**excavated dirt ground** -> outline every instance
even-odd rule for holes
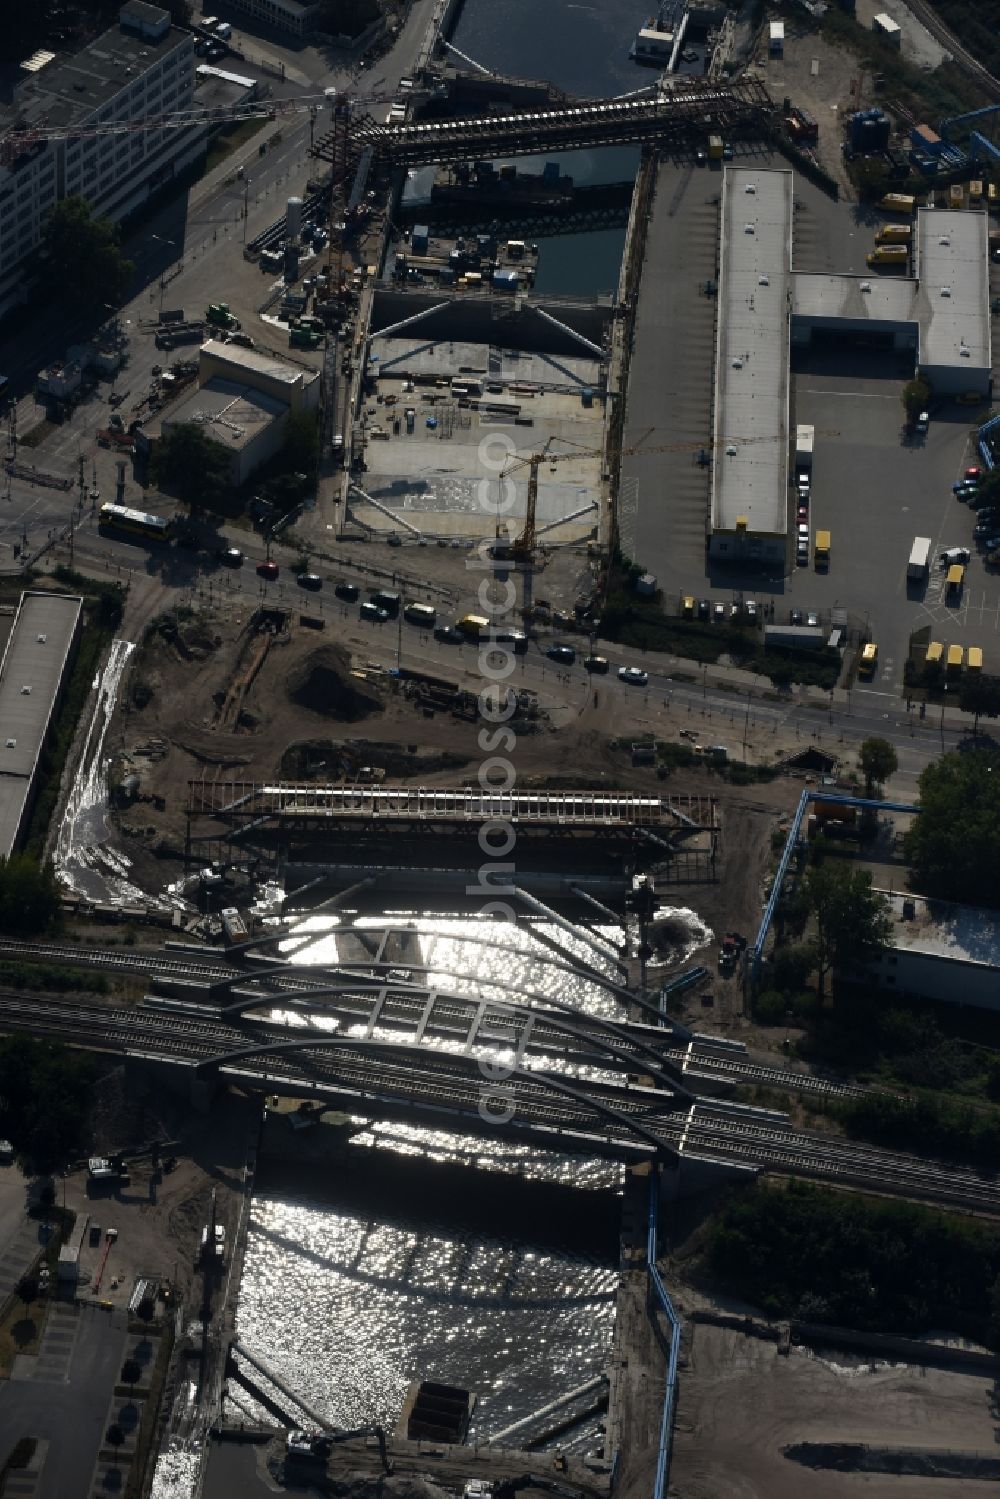
[[[995,1453],[999,1432],[993,1378],[931,1367],[866,1367],[860,1359],[823,1358],[796,1349],[782,1357],[774,1344],[732,1330],[701,1324],[695,1325],[686,1367],[681,1372],[670,1493],[678,1499],[863,1499],[945,1499],[945,1494],[970,1499],[996,1491],[996,1481],[833,1471],[805,1467],[783,1455],[783,1448],[803,1441]]]

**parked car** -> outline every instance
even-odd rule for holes
[[[790,610],[789,619],[790,624],[794,626],[801,626],[804,622],[803,610],[795,608]]]
[[[552,660],[562,664],[573,664],[576,659],[576,652],[574,647],[563,644],[553,644],[547,650],[546,654]]]
[[[436,626],[433,631],[433,635],[436,640],[447,643],[464,644],[465,637],[462,632],[455,624],[442,624]]]
[[[299,587],[311,591],[321,591],[323,584],[323,579],[318,575],[310,573],[303,573],[296,576],[296,582]]]
[[[1000,535],[994,534],[984,538],[979,544],[988,553],[1000,548]]]
[[[402,541],[397,533],[391,533],[387,538],[387,545],[391,547],[402,547]]]
[[[924,435],[928,432],[930,418],[929,412],[925,410],[920,412],[914,422],[914,430],[917,434]]]
[[[809,562],[809,551],[808,544],[801,543],[797,546],[796,557],[797,566],[808,566]]]
[[[758,615],[758,606],[755,600],[747,600],[744,605],[747,618],[752,622],[756,622]]]
[[[648,685],[648,676],[647,672],[636,667],[624,666],[618,670],[618,679],[627,684],[643,686]]]
[[[978,480],[981,476],[981,469],[977,464],[966,468],[964,476],[965,480]]]
[[[806,623],[808,627],[815,628],[819,626],[820,622],[818,613],[814,611],[808,611],[806,618]]]
[[[705,150],[699,148],[695,153],[695,161],[698,166],[703,166],[707,164],[708,157]]]
[[[711,605],[709,599],[699,599],[697,607],[697,614],[699,619],[706,621],[710,619],[711,609]]]
[[[257,565],[256,570],[257,575],[268,581],[275,581],[279,576],[280,571],[278,563],[272,561],[263,561]]]
[[[978,492],[979,487],[978,481],[963,479],[958,481],[952,486],[953,492],[960,500],[967,500],[972,495]]]
[[[726,615],[726,611],[725,604],[720,601],[716,601],[713,606],[712,613],[713,620],[716,622],[724,622]]]
[[[971,554],[969,549],[964,547],[953,547],[943,550],[939,555],[939,565],[944,568],[957,564],[967,565]]]
[[[360,606],[359,614],[360,618],[380,623],[386,622],[389,618],[388,611],[371,601],[365,601]]]
[[[244,555],[241,550],[235,547],[219,548],[215,553],[216,560],[226,567],[237,568],[243,567]]]
[[[797,510],[797,522],[801,524],[808,521],[809,511],[808,506],[800,503]]]
[[[587,671],[594,674],[606,674],[609,669],[609,663],[606,657],[594,655],[595,656],[588,656],[584,661],[584,666]]]
[[[335,585],[334,591],[336,596],[341,599],[349,601],[354,601],[358,599],[360,591],[358,585],[348,582],[342,582]]]

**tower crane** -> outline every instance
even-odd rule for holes
[[[501,483],[511,470],[528,465],[528,503],[525,508],[525,524],[517,537],[508,543],[501,536],[501,528],[496,528],[497,546],[508,546],[515,561],[530,569],[535,553],[535,513],[538,503],[538,471],[545,462],[553,466],[568,459],[604,458],[603,449],[579,447],[577,453],[549,453],[551,442],[569,442],[568,438],[550,438],[541,450],[526,457],[510,457],[501,472]],[[647,438],[656,429],[652,428],[629,448],[620,448],[618,459],[657,453],[692,453],[697,450],[708,453],[709,448],[718,447],[731,454],[755,442],[783,442],[785,437],[772,432],[755,438],[710,438],[705,442],[662,442],[653,448],[643,447]],[[827,429],[815,434],[821,438],[839,438],[839,430]]]

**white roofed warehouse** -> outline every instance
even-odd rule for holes
[[[787,480],[789,436],[789,342],[793,173],[741,168],[724,172],[715,373],[710,555],[721,561],[784,562],[788,523]]]

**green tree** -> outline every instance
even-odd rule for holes
[[[871,875],[866,871],[828,862],[809,870],[805,883],[805,889],[815,920],[815,949],[819,994],[824,994],[826,974],[834,968],[847,975],[862,970],[877,956],[888,940],[890,925],[886,898],[873,890]]]
[[[89,1106],[92,1065],[88,1057],[58,1043],[40,1041],[25,1035],[0,1038],[0,1134],[10,1139],[22,1164],[34,1174],[47,1175],[64,1165],[68,1157],[79,1154]]]
[[[902,400],[907,417],[912,422],[922,411],[926,409],[931,395],[930,387],[924,379],[916,378],[907,382],[903,387]]]
[[[914,887],[930,896],[994,907],[1000,906],[1000,860],[996,857],[1000,841],[1000,757],[991,750],[947,754],[924,769],[919,780],[921,811],[906,835],[904,845]]]
[[[770,980],[774,988],[785,994],[797,992],[804,988],[816,965],[816,951],[811,943],[799,943],[776,947],[771,963]]]
[[[55,920],[59,907],[59,894],[51,864],[40,865],[31,855],[19,853],[0,860],[0,931],[22,934],[36,934],[45,931]]]
[[[863,740],[859,750],[859,762],[865,778],[865,796],[871,800],[898,768],[898,760],[895,750],[889,741],[876,735]]]
[[[965,675],[960,688],[959,705],[962,710],[974,714],[973,734],[977,734],[980,716],[992,719],[1000,717],[1000,678],[976,673]]]
[[[118,227],[107,218],[94,218],[89,204],[81,196],[71,196],[58,203],[49,214],[42,233],[42,252],[52,293],[66,303],[91,307],[119,303],[124,296],[136,266],[121,254]]]
[[[156,485],[175,494],[194,509],[210,508],[230,483],[230,458],[226,449],[208,436],[201,425],[191,422],[170,426],[155,443],[150,463],[150,475]]]
[[[312,480],[315,475],[319,458],[319,426],[317,412],[303,410],[289,413],[285,425],[283,458],[288,469],[305,474]]]

